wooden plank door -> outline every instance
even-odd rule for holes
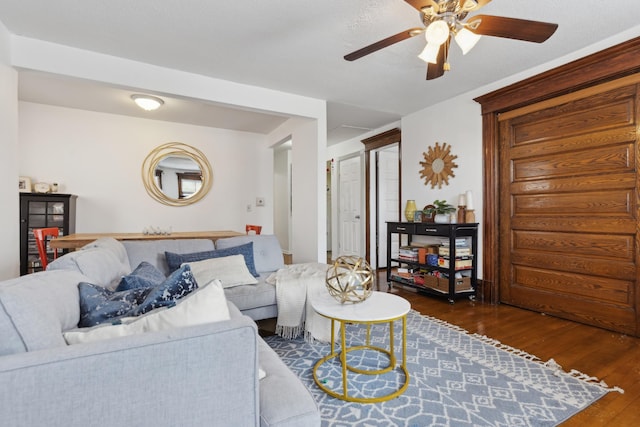
[[[605,84],[505,113],[499,118],[500,156],[501,170],[500,179],[500,298],[502,302],[634,335],[638,334],[637,300],[638,278],[638,131],[638,78]]]

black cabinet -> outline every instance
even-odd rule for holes
[[[432,295],[445,296],[452,304],[458,297],[467,297],[474,298],[477,282],[477,245],[478,223],[448,224],[396,222],[387,222],[387,281],[391,289],[394,282],[417,289],[421,293]],[[397,256],[392,256],[392,234],[399,234],[399,247]],[[419,245],[413,244],[413,236],[430,236],[429,243]]]
[[[35,228],[58,227],[61,236],[75,233],[76,200],[77,196],[69,194],[56,194],[20,193],[20,274],[23,275],[41,270],[40,260],[32,230]]]

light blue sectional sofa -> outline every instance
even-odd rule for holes
[[[260,275],[258,284],[238,286],[224,290],[231,319],[217,322],[121,337],[84,344],[67,345],[62,332],[77,328],[80,317],[78,283],[83,281],[108,287],[131,271],[143,260],[168,273],[164,252],[189,253],[215,249],[210,240],[165,240],[121,243],[111,239],[101,239],[50,264],[48,271],[0,282],[0,425],[8,427],[137,426],[162,427],[218,426],[223,427],[262,426],[302,427],[320,425],[320,418],[316,404],[307,389],[258,335],[254,320],[276,316],[275,288],[264,281],[271,272],[282,267],[282,253],[275,237],[262,235],[231,238],[217,241],[216,248],[226,248],[253,241],[255,267]],[[267,375],[259,379],[260,369]]]

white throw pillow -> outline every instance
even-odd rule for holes
[[[225,295],[220,282],[213,281],[208,284],[196,290],[178,301],[175,306],[156,309],[140,317],[130,317],[121,319],[122,323],[117,325],[101,325],[91,328],[85,328],[64,332],[63,336],[68,344],[86,343],[147,332],[163,330],[228,320],[230,316]]]
[[[240,285],[258,284],[257,280],[250,272],[246,265],[243,255],[232,255],[232,256],[213,258],[195,262],[183,263],[182,265],[189,265],[198,285],[205,285],[213,280],[219,280],[222,284],[222,288],[227,288]]]

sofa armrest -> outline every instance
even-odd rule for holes
[[[154,333],[149,333],[90,343],[0,357],[0,417],[2,425],[39,426],[107,426],[130,425],[155,427],[164,426],[254,426],[259,424],[259,395],[257,333],[255,325],[249,318],[242,316],[227,321]]]

